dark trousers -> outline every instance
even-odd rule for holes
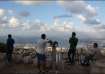
[[[94,59],[94,55],[87,55],[89,56],[85,56],[85,58],[84,63],[89,65],[91,60],[93,63]]]
[[[7,51],[6,54],[6,62],[11,63],[12,61],[12,51]]]
[[[68,53],[68,57],[69,61],[71,64],[75,63],[75,61],[76,49],[69,49]]]
[[[46,65],[46,58],[45,54],[43,54],[37,53],[37,66],[40,71],[42,67],[43,71],[44,70]]]

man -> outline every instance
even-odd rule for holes
[[[76,33],[74,32],[72,32],[72,36],[69,40],[70,48],[68,52],[68,54],[69,62],[72,64],[76,63],[75,62],[75,60],[76,48],[78,42],[78,38],[76,38]]]
[[[97,43],[93,43],[93,48],[91,48],[87,51],[87,55],[86,55],[84,60],[84,64],[89,65],[90,65],[90,62],[94,62],[95,60],[99,60],[101,56],[99,55],[101,55],[101,51],[99,50],[98,45]]]
[[[36,50],[37,54],[37,58],[38,62],[37,60],[38,65],[38,69],[41,71],[43,71],[45,69],[46,63],[46,51],[45,50],[47,46],[48,41],[49,42],[46,38],[46,36],[47,35],[43,34],[41,35],[41,39],[38,43],[37,48],[37,52]]]
[[[6,44],[7,45],[6,54],[6,61],[7,63],[11,63],[12,61],[12,55],[14,47],[14,43],[15,43],[14,39],[13,39],[11,34],[9,34],[8,37]]]

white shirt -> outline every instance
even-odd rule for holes
[[[37,53],[41,54],[45,54],[45,50],[47,46],[48,40],[44,39],[46,40],[42,39],[38,42],[37,47],[37,51],[36,49]]]
[[[91,48],[87,50],[87,55],[94,55],[95,59],[99,60],[102,59],[101,57],[104,57],[102,56],[101,49],[100,48]],[[94,55],[95,54],[95,55]]]
[[[94,53],[96,57],[97,57],[101,55],[100,49],[98,48],[92,48],[88,50],[88,54],[94,55]]]

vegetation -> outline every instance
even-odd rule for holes
[[[0,43],[0,52],[5,52],[6,48],[6,44],[4,43]]]

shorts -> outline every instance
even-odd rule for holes
[[[46,57],[45,54],[43,54],[37,53],[37,57],[38,61],[46,62],[44,61],[46,61]]]

